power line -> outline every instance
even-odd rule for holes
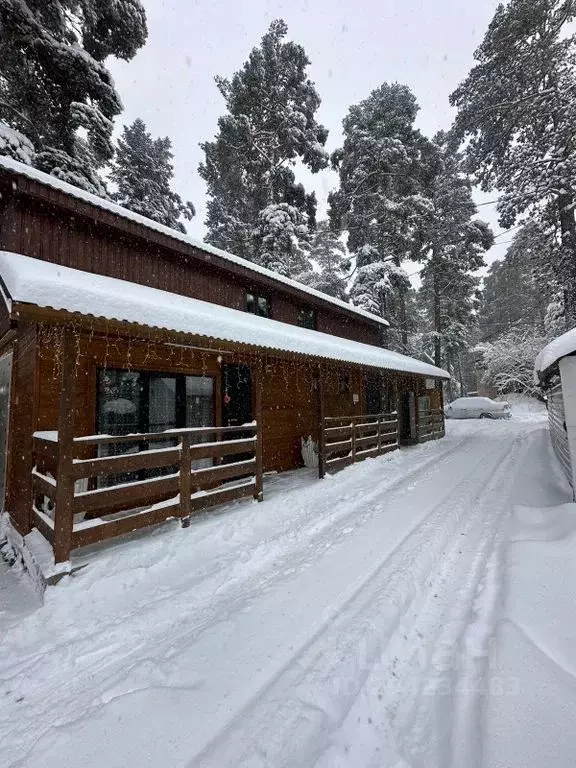
[[[502,236],[520,228],[524,226],[524,222],[521,223],[509,229],[505,230],[504,230],[497,234],[494,239],[496,239]]]
[[[500,201],[497,199],[495,200],[482,202],[478,203],[474,203],[476,206],[477,207],[496,204]]]

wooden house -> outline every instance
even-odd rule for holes
[[[317,460],[320,475],[397,447],[399,443],[429,439],[443,435],[442,386],[446,371],[383,348],[387,321],[149,220],[10,159],[0,158],[0,403],[0,494],[16,528],[24,535],[35,526],[52,543],[57,562],[67,560],[72,549],[178,515],[186,523],[195,511],[244,496],[262,497],[262,473],[292,469]]]

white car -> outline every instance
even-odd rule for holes
[[[498,402],[486,397],[481,397],[462,397],[445,406],[444,410],[446,418],[462,419],[471,418],[506,419],[511,417],[511,410],[508,402]]]

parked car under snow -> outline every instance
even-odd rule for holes
[[[469,418],[477,418],[506,419],[511,417],[511,410],[508,402],[498,402],[486,397],[461,397],[446,405],[444,409],[446,418],[462,419]]]

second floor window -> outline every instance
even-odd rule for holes
[[[316,328],[316,312],[312,309],[300,309],[298,316],[298,325],[305,328],[314,329]]]
[[[270,303],[268,298],[251,292],[246,292],[246,311],[253,314],[263,317],[270,317]]]

